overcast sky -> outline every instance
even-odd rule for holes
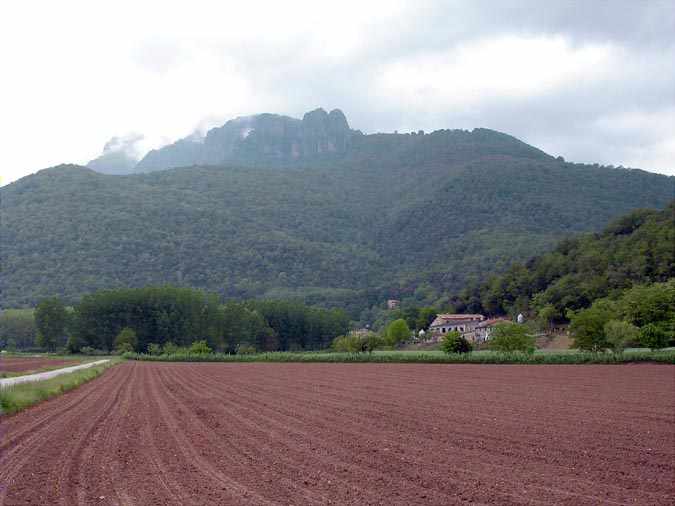
[[[554,155],[572,161],[605,163],[675,174],[675,0],[483,2],[477,1],[335,1],[151,2],[117,0],[113,2],[24,0],[4,3],[0,20],[0,104],[2,145],[0,171],[4,184],[40,169],[60,163],[84,163],[100,154],[108,140],[118,137],[112,148],[143,152],[239,115],[274,112],[298,117],[316,107],[343,109],[353,128],[376,132],[485,127],[507,132]]]

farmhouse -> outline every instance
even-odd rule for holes
[[[429,327],[429,331],[432,340],[437,341],[446,333],[452,331],[457,331],[463,334],[468,334],[472,333],[479,323],[486,318],[480,314],[438,314]]]

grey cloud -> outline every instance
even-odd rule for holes
[[[514,1],[492,0],[476,0],[471,2],[456,1],[448,2],[428,2],[414,19],[413,26],[424,27],[424,32],[418,32],[423,46],[424,40],[444,44],[448,44],[474,37],[493,36],[506,33],[524,35],[549,34],[560,34],[568,36],[576,43],[609,41],[639,45],[672,46],[675,42],[675,4],[670,0],[641,1],[637,0],[592,1],[584,0],[526,0]]]
[[[517,1],[480,0],[467,2],[416,2],[398,19],[373,20],[361,48],[339,60],[316,58],[316,41],[306,34],[298,34],[279,45],[253,41],[216,48],[247,80],[262,102],[283,103],[283,110],[268,111],[297,116],[315,107],[340,108],[345,111],[352,127],[366,132],[422,129],[487,127],[504,131],[574,161],[623,164],[675,137],[675,126],[637,124],[632,128],[607,128],[615,116],[638,112],[648,115],[675,108],[675,1],[549,1],[533,0]],[[374,84],[384,65],[412,61],[410,72],[415,72],[414,60],[425,55],[455,50],[458,46],[511,35],[533,37],[559,35],[575,47],[591,44],[607,44],[624,56],[610,76],[584,78],[549,93],[523,97],[483,96],[471,109],[450,107],[422,94],[414,101],[409,97],[383,96]],[[665,159],[663,167],[648,167],[675,172],[675,160]],[[241,113],[264,112],[255,108]]]

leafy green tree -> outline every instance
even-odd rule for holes
[[[66,345],[66,350],[70,353],[80,353],[82,346],[76,334],[70,334],[67,340]]]
[[[433,321],[439,311],[434,307],[422,307],[419,311],[415,326],[416,330],[427,330],[429,326]]]
[[[604,333],[607,341],[615,353],[622,353],[626,346],[630,343],[636,342],[639,337],[639,329],[633,325],[623,321],[615,320],[611,320],[604,325]]]
[[[35,312],[35,321],[38,332],[37,338],[37,342],[39,346],[53,352],[56,347],[63,344],[68,316],[65,307],[59,298],[53,297],[42,300],[37,306]]]
[[[605,333],[605,326],[611,319],[616,319],[617,315],[616,305],[611,301],[603,299],[593,304],[590,308],[578,311],[569,311],[568,316],[570,320],[570,330],[574,339],[574,346],[585,351],[600,352],[610,347],[610,344]]]
[[[124,327],[119,333],[116,337],[114,343],[116,351],[120,353],[133,352],[136,348],[138,344],[136,333],[132,328]]]
[[[549,329],[555,320],[559,317],[559,313],[553,304],[548,303],[539,310],[537,314],[539,320],[542,328]]]
[[[168,355],[177,354],[180,350],[180,349],[175,343],[171,342],[167,342],[163,344],[162,349],[162,353]]]
[[[332,347],[334,351],[341,352],[354,353],[358,353],[362,351],[362,347],[360,338],[355,335],[346,335],[344,336],[339,336],[334,339],[332,343]]]
[[[534,337],[529,334],[527,328],[523,325],[505,322],[496,324],[490,337],[489,348],[497,351],[506,352],[518,352],[533,353],[535,349],[535,342]]]
[[[209,346],[206,340],[200,340],[192,343],[189,348],[189,352],[192,354],[208,354],[212,353],[212,349]]]
[[[384,345],[384,341],[381,336],[376,333],[372,332],[360,338],[361,350],[365,352],[371,353]]]
[[[385,330],[385,340],[388,346],[394,346],[410,338],[411,332],[405,320],[403,319],[397,319],[390,323]]]
[[[255,311],[264,319],[263,327],[270,327],[275,334],[270,334],[267,329],[263,328],[262,333],[270,337],[272,342],[276,342],[276,349],[282,350],[303,349],[322,349],[328,347],[335,337],[346,333],[349,328],[349,319],[344,311],[337,309],[329,310],[311,307],[297,302],[277,300],[252,300],[245,303],[250,310]]]
[[[667,347],[671,337],[663,328],[653,323],[650,323],[640,328],[639,340],[642,345],[653,350]]]
[[[444,335],[440,346],[442,351],[449,354],[452,353],[459,353],[461,354],[470,352],[472,349],[472,344],[457,331],[451,331]]]
[[[637,285],[625,291],[621,296],[618,302],[619,310],[626,320],[640,327],[650,323],[673,329],[675,322],[675,278],[663,283],[656,283],[645,285]]]
[[[156,343],[149,343],[147,347],[147,350],[148,354],[152,355],[157,356],[162,354],[162,346]]]

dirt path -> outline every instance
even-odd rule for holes
[[[660,365],[597,366],[529,366],[334,364],[184,364],[128,363],[109,369],[102,377],[72,392],[0,422],[0,485],[0,504],[137,504],[141,505],[276,504],[672,504],[675,493],[675,367]]]

